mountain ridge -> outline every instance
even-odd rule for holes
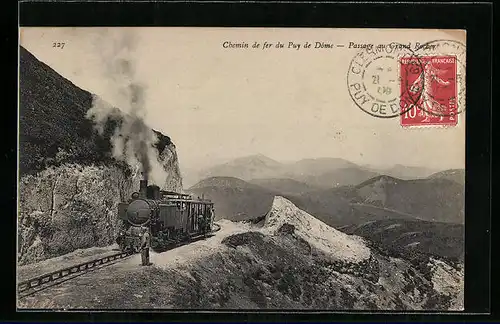
[[[272,191],[276,191],[280,193],[294,194],[298,194],[302,193],[322,189],[319,187],[315,187],[303,182],[292,179],[284,178],[265,178],[261,179],[254,179],[247,182],[258,185],[264,188],[266,188]]]
[[[447,169],[449,170],[445,170],[431,174],[428,178],[438,178],[451,180],[456,182],[460,184],[465,184],[465,169]]]
[[[233,159],[224,163],[205,168],[200,171],[186,170],[192,185],[206,178],[220,176],[229,176],[248,181],[263,179],[289,179],[305,183],[310,186],[325,188],[348,185],[356,185],[363,181],[368,180],[378,175],[390,176],[404,180],[429,178],[432,174],[446,173],[447,170],[438,171],[424,167],[408,166],[397,164],[389,168],[376,168],[365,165],[360,165],[342,158],[332,157],[306,158],[296,161],[280,162],[261,154],[254,154]]]
[[[329,189],[315,188],[311,190],[302,190],[302,188],[272,187],[261,182],[259,185],[236,178],[223,177],[224,181],[218,181],[216,177],[210,178],[209,183],[202,181],[191,190],[194,194],[212,199],[216,204],[223,211],[221,217],[233,220],[253,219],[262,216],[273,201],[274,196],[280,195],[290,200],[301,209],[317,217],[331,226],[342,226],[348,224],[392,218],[415,219],[460,223],[464,223],[464,193],[463,186],[447,179],[429,179],[403,180],[388,176],[378,176],[355,186],[343,186]],[[245,212],[237,217],[233,217],[240,212],[235,207],[242,208]],[[216,185],[223,182],[224,186]]]
[[[94,163],[100,161],[116,163],[110,154],[112,150],[110,140],[113,130],[122,120],[117,115],[126,115],[117,108],[111,108],[117,110],[118,114],[110,114],[108,121],[104,127],[104,133],[101,137],[96,130],[92,121],[86,117],[87,111],[91,108],[95,96],[89,92],[80,88],[46,64],[40,61],[24,47],[20,46],[20,63],[19,128],[19,153],[20,161],[19,166],[21,174],[43,170],[47,167],[58,163],[57,154],[61,149],[71,153],[69,157],[82,163]],[[175,146],[169,137],[156,130],[152,130],[159,140],[154,144],[160,155],[167,146]],[[43,90],[39,88],[43,85]]]

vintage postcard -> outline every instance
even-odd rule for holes
[[[293,28],[51,28],[20,27],[19,70],[19,163],[17,281],[17,309],[95,309],[174,309],[207,310],[249,309],[351,311],[462,311],[464,299],[465,74],[466,32],[461,30]]]

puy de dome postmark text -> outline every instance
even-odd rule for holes
[[[401,107],[409,107],[420,99],[421,92],[414,93],[409,91],[409,84],[403,79],[401,79],[400,64],[401,59],[405,58],[411,63],[404,67],[409,70],[411,74],[418,74],[422,71],[423,67],[418,57],[408,45],[396,43],[389,43],[391,44],[367,47],[357,53],[350,63],[347,75],[347,84],[349,93],[352,99],[358,107],[367,113],[375,117],[384,118],[391,118],[396,117],[404,113]],[[402,89],[407,94],[403,97],[400,96]],[[409,100],[405,103],[401,103],[401,100]]]

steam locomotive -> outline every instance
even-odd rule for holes
[[[212,232],[214,217],[214,204],[209,200],[201,198],[196,199],[189,195],[168,191],[164,191],[155,185],[148,185],[148,180],[141,180],[139,192],[134,192],[129,202],[121,202],[118,206],[118,216],[123,229],[117,237],[117,243],[122,251],[138,252],[140,248],[140,239],[141,227],[147,227],[151,235],[151,249],[156,250],[163,250],[175,243],[191,240],[196,237],[203,237]]]

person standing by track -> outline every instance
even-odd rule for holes
[[[200,214],[198,216],[198,229],[201,234],[205,237],[206,237],[206,222],[204,215]]]
[[[151,265],[151,264],[149,260],[150,237],[149,231],[146,227],[142,227],[141,249],[141,254],[142,266],[147,266]]]

